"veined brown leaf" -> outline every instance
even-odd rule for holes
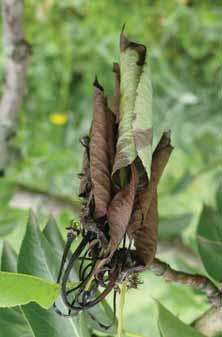
[[[151,177],[149,184],[143,191],[137,193],[134,208],[129,225],[127,229],[127,233],[131,239],[133,238],[137,253],[139,258],[145,266],[148,266],[152,261],[155,255],[157,243],[158,224],[157,191],[158,184],[173,148],[170,143],[170,134],[166,131],[162,136],[152,156]]]
[[[109,147],[107,137],[107,103],[104,95],[103,88],[101,87],[96,79],[94,83],[93,113],[93,117],[92,124],[90,132],[90,147],[89,151],[90,155],[90,173],[92,184],[92,193],[94,198],[95,206],[95,218],[99,218],[106,215],[109,202],[110,202],[111,196],[110,166]]]
[[[153,197],[157,190],[158,184],[166,165],[168,161],[173,148],[170,142],[170,133],[168,132],[164,132],[156,148],[153,153],[152,157],[151,174],[150,182],[145,190],[141,192],[140,197],[140,202],[144,216],[146,214],[150,206]]]
[[[152,262],[154,257],[155,257],[157,245],[158,229],[158,219],[157,196],[157,192],[155,192],[153,197],[149,208],[140,228],[134,232],[133,237],[134,235],[134,244],[140,261],[145,267],[149,266]]]
[[[134,202],[136,191],[138,181],[138,177],[136,169],[133,164],[131,167],[131,178],[130,182],[126,187],[121,189],[114,197],[109,205],[107,217],[109,224],[110,232],[110,245],[109,243],[111,254],[117,248],[125,233],[130,220]]]
[[[106,115],[107,113],[107,126],[106,124],[107,130],[107,140],[108,144],[109,160],[109,171],[111,175],[114,159],[115,153],[115,149],[117,138],[117,125],[115,120],[116,120],[115,116],[112,110],[110,109],[109,108],[107,104]]]

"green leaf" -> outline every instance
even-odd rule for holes
[[[6,212],[4,208],[0,208],[0,213],[3,214],[3,215],[0,220],[0,236],[5,236],[7,235],[15,229],[18,224],[18,222],[16,219],[16,212],[12,211],[11,213],[7,213],[6,215]]]
[[[0,308],[0,320],[1,332],[3,336],[14,337],[19,337],[23,336],[28,337],[34,336],[33,335],[29,326],[20,307],[14,307],[12,308]],[[7,272],[16,272],[17,258],[15,253],[7,242],[3,242],[3,247],[1,261],[1,270]]]
[[[32,337],[34,336],[27,322],[24,317],[23,313],[19,309],[19,308],[14,309],[10,308],[6,309],[1,308],[0,311],[0,322],[1,330],[0,334],[1,336],[14,337]]]
[[[187,213],[176,216],[167,218],[165,217],[160,217],[159,222],[159,237],[166,239],[172,238],[180,236],[182,231],[189,225],[192,218],[192,214],[188,213]]]
[[[120,58],[121,84],[121,90],[120,113],[119,132],[117,146],[117,152],[114,166],[113,173],[121,168],[126,166],[130,164],[136,157],[136,149],[133,138],[133,130],[132,125],[134,105],[135,104],[136,90],[139,80],[141,70],[141,66],[137,66],[138,55],[135,50],[130,49],[121,53]]]
[[[183,173],[181,177],[178,178],[175,185],[171,188],[171,193],[174,194],[180,193],[187,189],[188,188],[190,184],[191,184],[193,180],[193,176],[189,169]]]
[[[55,252],[37,226],[37,222],[35,217],[32,211],[29,216],[26,232],[23,240],[19,254],[18,261],[18,271],[24,273],[33,275],[50,280],[55,280],[58,272],[59,266],[59,261],[55,257]]]
[[[64,241],[60,232],[57,225],[55,218],[52,216],[50,216],[46,225],[43,231],[43,233],[46,238],[51,245],[58,253],[60,255],[62,254],[64,247]]]
[[[150,177],[150,173],[152,156],[152,87],[150,69],[149,64],[147,59],[143,65],[142,72],[139,83],[137,87],[135,105],[133,115],[134,113],[135,118],[132,123],[133,127],[133,134],[137,152],[140,158],[147,173],[148,177]]]
[[[11,247],[5,240],[3,243],[3,246],[1,260],[1,271],[10,272],[16,272],[17,270],[17,258],[16,254]]]
[[[55,279],[55,274],[58,262],[58,255],[52,248],[37,226],[36,220],[34,214],[30,213],[26,231],[22,244],[18,260],[18,271],[22,272],[35,274],[37,276],[41,276],[47,279]],[[36,304],[35,303],[31,303],[22,307],[24,313],[36,337],[49,337],[47,336],[59,337],[63,336],[70,337],[81,337],[82,335],[76,318],[64,318],[55,313],[52,308],[46,311]],[[67,311],[63,303],[59,303],[59,304],[62,311]]]
[[[220,182],[218,189],[217,187],[216,196],[216,205],[219,212],[222,217],[222,185]]]
[[[59,268],[64,249],[65,245],[65,244],[62,237],[56,222],[54,218],[51,216],[48,221],[42,233],[39,232],[40,238],[41,236],[41,241],[44,248],[46,258],[49,262],[49,264],[52,268],[51,262],[50,261],[53,254],[53,260],[54,270],[53,272],[54,278],[57,278]],[[71,276],[73,280],[78,281],[78,274],[75,269],[74,267],[71,272]],[[76,249],[74,248],[76,243],[73,243],[73,249]],[[71,257],[71,251],[67,256]]]
[[[132,163],[137,156],[139,156],[147,173],[148,177],[150,177],[150,173],[152,156],[152,88],[150,72],[148,61],[146,57],[146,50],[145,46],[130,41],[124,36],[122,31],[120,39],[120,47],[121,51],[120,56],[120,71],[121,75],[120,90],[121,94],[120,105],[119,125],[117,147],[113,173],[122,168]]]
[[[184,337],[204,337],[203,335],[184,323],[170,312],[163,306],[158,302],[157,301],[158,309],[158,326],[161,337],[179,337],[177,336]]]
[[[199,252],[205,268],[209,275],[216,280],[220,282],[222,281],[222,271],[221,267],[222,263],[222,216],[212,208],[207,206],[204,206],[201,214],[199,220],[197,231],[197,237]]]
[[[0,272],[0,286],[1,292],[0,303],[0,307],[13,307],[13,306],[26,304],[33,301],[38,303],[42,307],[47,309],[52,306],[53,303],[58,296],[60,291],[60,287],[58,284],[47,281],[43,279],[28,275],[24,274],[12,273],[4,272]]]

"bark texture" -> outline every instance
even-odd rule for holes
[[[6,56],[5,65],[5,81],[0,104],[0,169],[2,174],[7,164],[9,156],[9,150],[8,143],[15,133],[17,116],[25,93],[26,85],[26,76],[31,50],[30,45],[25,41],[24,32],[23,0],[2,0],[3,33],[4,47]]]

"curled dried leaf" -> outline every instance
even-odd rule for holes
[[[170,136],[169,132],[164,132],[156,148],[153,153],[152,157],[151,172],[151,178],[147,188],[143,191],[141,193],[139,199],[140,197],[140,202],[143,212],[144,216],[146,214],[150,206],[153,197],[157,190],[158,184],[161,177],[166,166],[170,156],[173,149],[173,148],[170,142]]]
[[[115,159],[113,169],[113,174],[115,174],[118,170],[131,164],[139,156],[146,171],[147,177],[150,177],[151,156],[152,156],[151,148],[152,140],[152,90],[149,67],[146,57],[146,48],[144,45],[133,42],[127,39],[122,30],[120,37],[120,48],[121,52],[120,57],[120,71],[121,75],[120,88],[120,100],[118,138]]]
[[[124,34],[124,27],[125,29],[124,25],[120,35],[120,50],[121,52],[125,52],[128,48],[129,49],[136,51],[138,55],[137,65],[141,66],[144,64],[146,56],[146,49],[145,45],[134,42],[129,40]]]
[[[109,223],[110,233],[110,249],[112,253],[118,246],[120,242],[123,238],[128,226],[133,208],[134,201],[136,192],[136,189],[138,181],[138,177],[136,169],[133,164],[131,167],[131,179],[129,184],[118,192],[117,193],[112,200],[109,206],[107,217]]]
[[[144,266],[148,266],[152,261],[155,255],[157,243],[158,222],[157,207],[157,188],[159,181],[173,149],[170,143],[170,134],[166,132],[162,136],[152,156],[151,179],[147,187],[142,191],[137,193],[134,208],[127,231],[129,237],[134,239],[137,255],[142,262]]]
[[[92,124],[90,132],[90,147],[89,151],[90,155],[90,173],[92,184],[92,193],[94,198],[95,206],[95,218],[99,218],[104,216],[107,212],[108,205],[110,201],[111,197],[110,165],[109,147],[107,137],[107,105],[103,90],[96,79],[94,83],[93,113],[93,117]]]
[[[157,245],[158,229],[158,220],[157,197],[157,192],[155,192],[151,202],[150,206],[146,215],[142,223],[141,227],[136,230],[133,235],[134,237],[134,243],[140,263],[145,267],[149,266],[152,262],[155,256],[156,252]]]
[[[107,140],[108,144],[109,160],[109,171],[111,174],[112,170],[113,164],[114,163],[115,149],[117,138],[117,125],[115,121],[115,116],[113,112],[109,108],[107,104],[106,108],[107,120]]]

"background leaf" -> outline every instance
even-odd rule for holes
[[[64,246],[65,246],[64,241],[60,232],[57,225],[55,218],[52,216],[50,216],[45,227],[43,231],[43,233],[45,237],[57,253],[60,259],[62,257]]]
[[[176,216],[167,218],[168,217],[161,217],[159,220],[159,237],[162,239],[171,239],[177,237],[179,237],[184,229],[188,227],[190,223],[192,218],[192,214],[188,213],[187,213]]]
[[[199,252],[203,263],[206,270],[209,274],[212,277],[216,280],[220,282],[222,281],[222,271],[221,267],[222,261],[222,217],[217,211],[212,208],[208,206],[204,206],[200,216],[197,231],[197,237]]]
[[[16,219],[16,212],[11,212],[6,216],[1,218],[0,221],[0,236],[5,236],[9,234],[9,233],[15,229],[18,224],[18,221]],[[3,213],[4,209],[1,209],[0,207],[0,213]]]
[[[177,336],[184,337],[201,337],[205,336],[203,335],[184,323],[178,318],[171,313],[159,303],[157,303],[158,307],[158,324],[159,330],[161,337],[179,337]]]

